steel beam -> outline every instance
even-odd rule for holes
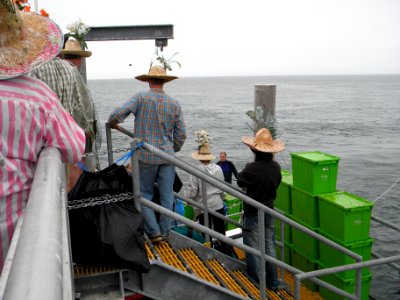
[[[92,27],[88,34],[85,37],[86,41],[101,41],[124,40],[145,40],[154,39],[157,47],[166,47],[168,43],[168,39],[173,39],[173,25],[143,25],[141,26],[120,26],[98,27]]]

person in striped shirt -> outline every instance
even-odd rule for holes
[[[165,69],[162,66],[156,65],[151,67],[148,74],[140,75],[135,78],[141,81],[148,82],[151,90],[144,92],[140,92],[135,95],[127,102],[113,111],[110,116],[108,121],[112,127],[117,128],[119,123],[123,122],[131,113],[135,116],[134,125],[134,134],[136,138],[140,139],[165,152],[172,155],[180,150],[186,138],[186,129],[181,107],[178,101],[165,93],[163,89],[164,83],[175,79],[178,77],[166,75]],[[173,188],[173,184],[175,176],[175,167],[156,155],[149,152],[143,149],[139,149],[139,164],[140,188],[142,196],[151,202],[154,194],[154,183],[157,182],[160,195],[160,205],[172,211],[174,201]],[[145,230],[147,234],[152,242],[158,242],[165,241],[168,237],[171,227],[171,219],[165,215],[161,215],[158,223],[154,210],[142,205],[142,215],[144,219]]]
[[[3,266],[18,218],[22,215],[27,203],[40,151],[46,147],[55,147],[59,149],[65,162],[77,162],[81,159],[85,146],[85,137],[84,132],[62,106],[57,96],[45,83],[37,79],[24,75],[57,55],[62,48],[63,38],[60,28],[48,18],[33,13],[19,12],[12,0],[0,0],[0,122],[0,273]]]

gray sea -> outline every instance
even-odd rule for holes
[[[245,113],[254,109],[255,85],[262,84],[276,84],[276,115],[279,138],[286,144],[286,150],[277,156],[277,160],[284,169],[291,169],[291,152],[304,151],[319,151],[340,157],[337,185],[337,189],[349,192],[375,202],[372,214],[399,225],[400,197],[400,75],[371,75],[369,76],[306,76],[181,78],[165,85],[165,91],[180,101],[184,113],[188,137],[184,146],[177,156],[190,162],[195,163],[190,154],[196,147],[194,131],[202,129],[207,130],[213,138],[212,151],[218,156],[219,151],[226,151],[229,159],[234,162],[239,171],[252,159],[251,152],[241,142],[241,136],[252,135],[250,127],[251,120]],[[88,82],[96,104],[100,120],[105,123],[111,110],[128,100],[136,92],[149,89],[146,84],[133,79],[125,80],[92,80]],[[373,274],[370,293],[374,299],[400,299],[400,276],[398,271],[388,265],[372,268]],[[382,256],[400,255],[400,233],[372,221],[370,235],[374,238],[373,251]],[[129,146],[129,139],[117,132],[114,136],[114,148],[125,148]],[[133,130],[133,118],[129,117],[123,126]],[[107,158],[104,154],[101,160],[103,168],[107,165]],[[106,145],[104,141],[101,149],[106,150]],[[116,153],[116,158],[123,155]]]

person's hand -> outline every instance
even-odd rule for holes
[[[119,130],[120,128],[118,124],[116,123],[110,123],[110,126],[111,128]]]

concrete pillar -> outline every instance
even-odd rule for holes
[[[276,85],[258,84],[259,85],[255,85],[255,100],[254,111],[257,111],[257,107],[260,106],[262,107],[264,114],[265,118],[269,112],[270,116],[275,116],[275,112],[276,92]]]

